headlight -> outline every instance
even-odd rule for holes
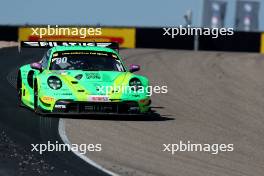
[[[133,87],[132,88],[132,90],[136,90],[136,91],[142,88],[142,84],[141,81],[137,78],[132,78],[129,82],[129,86]]]
[[[50,76],[47,81],[49,87],[52,89],[56,90],[61,88],[62,87],[62,83],[60,79],[58,77],[54,76]]]

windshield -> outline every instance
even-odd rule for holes
[[[50,70],[74,70],[95,71],[117,71],[121,72],[124,71],[124,67],[119,59],[116,55],[112,53],[93,51],[64,51],[62,52],[57,52],[53,54],[50,65]]]

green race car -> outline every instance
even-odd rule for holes
[[[148,90],[149,86],[149,80],[144,76],[133,74],[140,69],[139,65],[131,65],[128,69],[117,51],[108,47],[103,43],[104,48],[95,42],[93,46],[89,43],[85,44],[78,44],[63,46],[57,43],[39,42],[24,42],[24,44],[33,47],[52,47],[46,52],[41,61],[21,66],[18,72],[17,81],[17,88],[20,104],[24,105],[34,110],[35,112],[43,114],[47,113],[52,114],[123,114],[132,115],[145,114],[150,112],[150,106],[151,102]]]

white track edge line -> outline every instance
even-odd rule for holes
[[[77,151],[72,151],[74,154],[89,164],[102,171],[106,173],[107,174],[114,176],[119,176],[119,175],[111,171],[106,169],[89,158],[87,156],[83,155]],[[71,145],[71,143],[68,138],[66,134],[65,127],[65,125],[63,119],[60,118],[59,121],[58,131],[61,138],[64,143],[67,144]]]

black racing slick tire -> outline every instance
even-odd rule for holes
[[[22,80],[20,71],[19,70],[17,77],[17,87],[18,101],[19,106],[23,106],[22,99],[22,93],[23,95],[22,88]]]
[[[34,111],[37,113],[39,113],[38,98],[38,85],[36,79],[34,82],[34,90],[33,88],[34,92]]]

